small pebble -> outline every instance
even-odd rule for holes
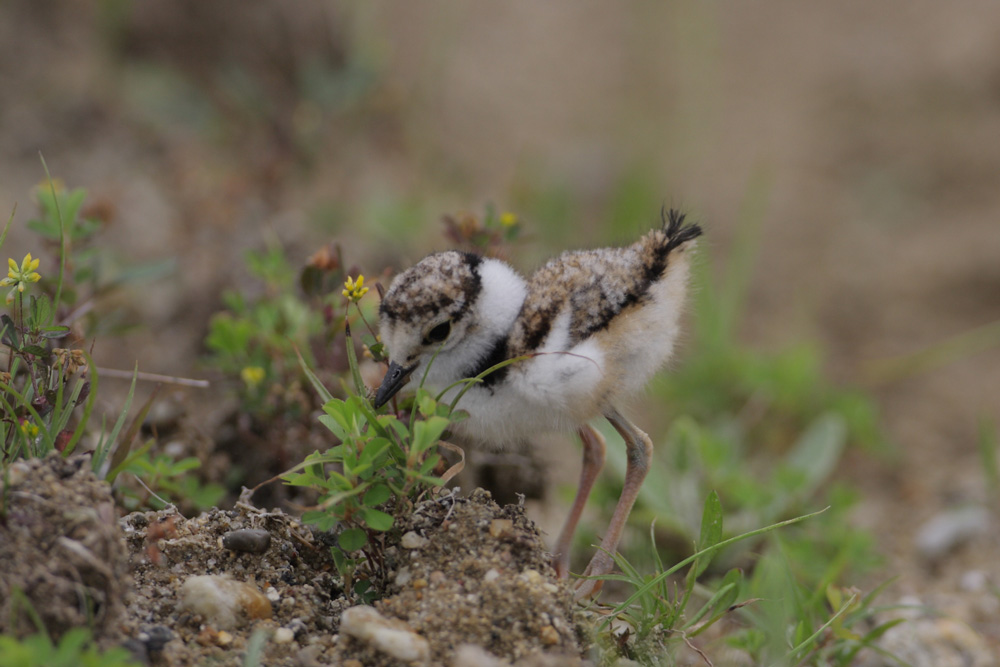
[[[220,631],[216,636],[215,640],[216,644],[223,647],[231,644],[234,638],[232,634],[226,631]]]
[[[276,629],[272,637],[272,641],[276,644],[286,644],[291,643],[294,639],[294,632],[290,629],[286,627],[281,627]]]
[[[397,586],[402,587],[409,583],[412,579],[412,575],[409,569],[404,567],[398,571],[394,581]]]
[[[322,646],[316,644],[312,644],[301,649],[296,655],[296,664],[300,667],[322,667],[319,661],[319,657],[323,650]],[[352,662],[350,660],[343,663],[345,666]],[[358,667],[363,667],[359,662]]]
[[[368,606],[356,606],[345,610],[341,617],[340,632],[350,636],[400,661],[427,664],[430,657],[430,648],[427,640],[416,633],[403,621],[383,617],[375,608]]]
[[[520,578],[530,584],[535,585],[539,585],[543,582],[543,578],[540,573],[536,570],[528,568],[521,573]]]
[[[206,623],[221,629],[230,629],[236,627],[243,619],[264,619],[272,617],[272,609],[270,601],[254,586],[248,583],[234,580],[226,576],[216,575],[202,575],[189,577],[180,588],[180,608],[203,617]]]
[[[195,638],[196,643],[202,646],[210,646],[215,644],[218,633],[211,627],[208,626],[201,629],[197,636]]]
[[[420,578],[413,581],[413,588],[419,590],[427,587],[428,583],[427,579],[423,578]]]
[[[301,619],[296,617],[291,619],[285,626],[293,632],[295,637],[299,637],[308,631],[306,623]]]
[[[489,528],[489,532],[492,537],[497,538],[509,536],[513,534],[513,521],[509,519],[493,519],[490,523]]]
[[[151,628],[146,632],[140,633],[139,638],[146,646],[149,653],[156,653],[163,650],[164,646],[174,638],[173,632],[165,626],[158,625]]]
[[[551,625],[544,625],[540,631],[540,637],[543,644],[550,646],[560,643],[560,637],[558,631]]]
[[[969,570],[962,574],[959,581],[959,585],[962,590],[970,592],[981,592],[987,590],[989,580],[985,572],[981,570]]]
[[[944,511],[934,516],[921,527],[915,540],[918,552],[928,560],[938,560],[962,543],[987,532],[990,527],[990,513],[983,507],[977,505]]]
[[[463,644],[456,649],[454,659],[450,666],[455,667],[508,667],[510,663],[500,659],[491,654],[482,647],[471,644]]]
[[[426,546],[429,542],[428,538],[420,536],[420,535],[413,531],[409,531],[402,536],[400,540],[400,544],[403,548],[410,549],[420,549]]]
[[[18,461],[11,464],[7,470],[7,480],[11,488],[21,484],[27,477],[31,469],[29,465],[22,461]]]
[[[488,583],[494,581],[500,577],[500,572],[495,568],[491,568],[485,573],[483,577],[483,581]]]
[[[227,549],[238,552],[257,553],[263,553],[269,548],[271,540],[271,535],[267,530],[253,529],[241,529],[226,533],[222,538],[223,546]]]
[[[269,586],[265,591],[265,595],[271,603],[277,603],[281,598],[280,594],[273,586]]]

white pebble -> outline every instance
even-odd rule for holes
[[[987,532],[990,526],[990,514],[985,508],[978,506],[970,506],[938,513],[921,527],[915,539],[916,546],[921,555],[930,560],[938,560],[963,542]]]
[[[191,576],[182,584],[180,592],[180,608],[203,617],[206,623],[212,625],[221,630],[235,628],[243,619],[257,619],[270,618],[272,614],[271,602],[254,586],[248,583],[234,580],[226,576],[214,575]]]
[[[281,627],[276,629],[272,637],[272,641],[276,644],[287,644],[292,642],[294,638],[294,632],[290,629],[285,627]]]
[[[340,631],[400,661],[427,664],[431,655],[427,640],[417,634],[403,621],[383,617],[375,608],[368,606],[356,606],[343,611],[341,618]]]
[[[986,573],[981,570],[969,570],[962,574],[959,581],[959,585],[961,589],[970,592],[980,592],[986,590],[989,582]]]
[[[536,570],[528,568],[521,573],[520,578],[530,584],[535,585],[541,585],[543,578],[540,573]]]
[[[403,548],[410,549],[420,549],[427,545],[429,542],[428,538],[420,536],[417,532],[409,531],[402,536],[400,540],[400,544]]]

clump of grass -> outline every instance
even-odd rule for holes
[[[39,633],[20,639],[9,636],[0,636],[0,663],[8,667],[136,667],[141,664],[125,648],[117,647],[104,651],[94,645],[91,632],[85,628],[73,628],[64,634],[56,644],[46,633]]]
[[[603,580],[619,582],[626,590],[626,598],[605,610],[605,620],[596,627],[605,647],[604,663],[611,665],[622,656],[645,665],[672,665],[683,650],[695,652],[708,664],[712,664],[709,654],[723,653],[722,645],[739,650],[755,664],[792,664],[851,665],[861,650],[873,646],[880,636],[903,620],[876,621],[880,609],[873,604],[884,585],[865,595],[854,589],[843,589],[823,580],[813,591],[806,588],[794,577],[795,567],[780,550],[770,550],[748,574],[741,568],[733,568],[705,583],[701,581],[714,558],[743,541],[753,542],[778,529],[785,530],[818,518],[829,508],[723,539],[724,514],[719,495],[712,491],[705,500],[695,553],[667,568],[660,559],[653,530],[650,534],[655,568],[646,575],[619,553],[614,558],[622,573],[598,577]],[[707,643],[701,637],[722,620],[727,626]],[[780,532],[769,536],[780,541]]]

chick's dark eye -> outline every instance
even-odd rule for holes
[[[423,343],[428,344],[441,343],[447,338],[450,333],[451,325],[450,321],[446,321],[433,327],[426,335]]]

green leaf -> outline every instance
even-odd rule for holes
[[[421,465],[419,471],[421,475],[426,475],[435,469],[441,459],[440,455],[434,454],[427,457]],[[439,481],[436,485],[440,485]]]
[[[51,302],[47,295],[36,296],[32,295],[30,298],[30,303],[31,321],[30,325],[32,329],[38,329],[49,324],[52,314]]]
[[[326,532],[333,529],[337,523],[338,519],[333,513],[319,510],[308,511],[303,513],[302,518],[303,523],[316,526],[318,530]],[[332,549],[332,551],[339,553],[339,549]]]
[[[359,458],[359,463],[373,465],[377,465],[380,458],[391,443],[388,439],[382,438],[375,438],[365,444]]]
[[[57,339],[62,338],[69,334],[71,330],[68,326],[47,326],[40,329],[41,337],[48,339]]]
[[[435,415],[437,403],[429,392],[421,388],[417,397],[418,409],[421,415],[426,418]]]
[[[393,516],[379,510],[368,507],[363,507],[362,511],[365,523],[370,529],[382,532],[389,530],[392,526],[394,522]]]
[[[701,529],[698,546],[698,551],[703,551],[713,547],[721,541],[723,528],[723,512],[721,502],[717,493],[714,489],[706,499],[702,516]],[[702,574],[711,561],[713,554],[708,554],[697,559],[692,569],[693,577],[696,578]]]
[[[338,544],[344,551],[349,552],[356,551],[364,547],[367,543],[367,535],[364,530],[357,528],[350,528],[345,530],[338,535]]]
[[[692,637],[704,631],[727,613],[739,595],[742,578],[742,572],[738,569],[731,569],[724,577],[715,593],[697,613],[685,621],[684,628],[697,628],[687,634]],[[709,612],[713,613],[709,620],[699,625],[699,621]]]
[[[363,499],[363,504],[369,507],[374,507],[387,501],[391,496],[391,491],[388,486],[381,484],[376,484],[367,491]]]
[[[346,439],[351,434],[358,434],[359,430],[357,426],[360,414],[361,414],[356,401],[351,397],[346,401],[338,399],[333,399],[326,402],[323,407],[324,412],[330,417],[334,419],[339,429],[335,429],[327,423],[322,422],[342,440]]]
[[[0,342],[15,350],[19,349],[21,345],[21,341],[20,334],[12,318],[7,313],[0,316]]]
[[[794,491],[809,495],[832,475],[847,444],[847,429],[843,418],[833,413],[827,413],[814,420],[789,453],[786,463],[791,469],[799,472],[803,475],[800,487]]]
[[[720,598],[717,602],[720,612],[725,613],[735,603],[740,591],[740,587],[743,577],[742,570],[735,568],[728,571],[721,583],[719,587],[720,592],[732,583],[732,587],[728,593]]]
[[[329,415],[320,415],[317,420],[335,435],[339,440],[346,440],[348,436],[347,432],[345,431],[337,420]]]
[[[362,378],[359,370],[356,352],[353,342],[351,330],[349,323],[345,321],[346,348],[347,352],[348,363],[355,386],[354,389],[355,393],[363,395],[366,391],[366,387]]]
[[[450,423],[448,419],[438,416],[432,416],[425,420],[417,422],[413,424],[413,441],[411,447],[411,451],[416,454],[422,453],[428,449],[437,442]]]

